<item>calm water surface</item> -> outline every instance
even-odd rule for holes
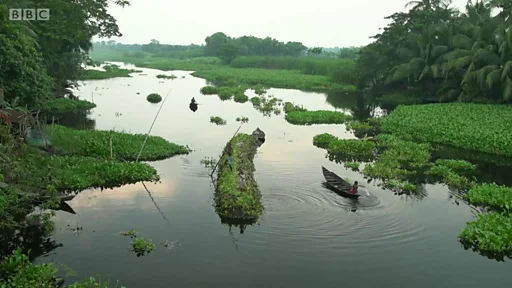
[[[154,76],[164,72],[143,68],[147,75],[88,82],[77,93],[82,99],[93,100],[98,106],[90,116],[96,121],[96,129],[147,133],[159,106],[146,101],[146,94],[157,92],[164,96],[173,88],[152,131],[152,135],[157,135],[176,143],[188,145],[195,150],[192,154],[150,163],[160,172],[162,183],[147,185],[153,196],[153,201],[140,183],[103,191],[96,190],[84,191],[69,203],[78,214],[57,212],[55,240],[63,245],[50,255],[37,259],[39,263],[52,261],[70,266],[78,273],[77,280],[100,272],[129,287],[399,287],[482,287],[485,283],[490,287],[511,287],[511,262],[497,262],[463,249],[456,239],[466,222],[475,218],[472,209],[464,204],[456,205],[449,199],[450,192],[442,186],[428,186],[421,197],[398,196],[368,184],[368,195],[357,203],[339,196],[322,187],[321,165],[339,174],[363,182],[362,176],[325,159],[325,151],[312,146],[312,136],[321,133],[330,133],[342,138],[354,138],[342,126],[322,125],[301,127],[288,124],[284,119],[284,115],[265,117],[253,108],[251,103],[240,104],[232,101],[221,102],[217,96],[203,96],[198,91],[206,82],[183,71],[172,72],[178,79],[161,81]],[[249,123],[242,125],[241,132],[250,133],[258,126],[267,133],[267,141],[258,151],[255,161],[257,179],[266,211],[257,225],[249,226],[242,235],[237,227],[230,228],[221,223],[213,208],[213,190],[208,172],[199,162],[205,157],[216,157],[240,124],[234,120],[239,116],[249,117]],[[270,93],[286,101],[292,101],[313,110],[318,109],[335,110],[325,101],[325,95],[291,90],[271,89]],[[118,232],[136,229],[140,236],[151,239],[157,246],[150,255],[138,258],[128,251],[130,240],[120,236]],[[210,116],[220,116],[229,122],[225,127],[209,123]],[[201,104],[195,114],[187,108],[192,96]],[[83,226],[83,230],[77,235],[68,226]],[[162,245],[166,242],[178,241],[171,250]],[[115,112],[123,113],[117,118]]]

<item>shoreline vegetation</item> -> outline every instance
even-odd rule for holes
[[[219,160],[217,181],[214,198],[216,211],[220,218],[224,221],[232,221],[254,223],[263,212],[263,206],[261,203],[261,194],[253,174],[255,170],[253,160],[258,147],[257,140],[254,136],[246,134],[237,134],[234,138],[227,143],[223,151],[223,155]],[[232,164],[228,164],[228,156],[230,151],[232,151]]]
[[[450,155],[434,157],[446,146],[466,149],[467,158],[475,157],[476,152],[485,152],[500,158],[512,156],[510,125],[512,97],[512,50],[508,16],[511,10],[498,2],[470,2],[462,13],[443,3],[418,3],[408,11],[396,13],[387,18],[392,22],[380,34],[373,36],[374,42],[364,47],[331,48],[307,47],[299,42],[282,42],[268,37],[264,39],[251,36],[234,37],[218,32],[207,37],[204,45],[165,45],[154,39],[148,44],[121,44],[114,41],[90,43],[93,36],[108,38],[121,36],[116,20],[107,12],[107,3],[95,1],[79,4],[61,0],[52,1],[52,30],[41,20],[29,25],[23,21],[6,21],[8,7],[17,6],[19,1],[7,0],[0,4],[0,59],[7,61],[0,68],[0,228],[14,231],[32,221],[48,234],[52,232],[51,211],[59,204],[58,194],[95,187],[105,188],[142,181],[158,181],[157,170],[145,163],[135,163],[144,136],[111,131],[76,130],[58,125],[41,128],[32,114],[57,115],[67,113],[86,114],[97,106],[87,101],[62,97],[80,81],[128,77],[140,70],[122,68],[114,64],[103,65],[103,70],[84,69],[83,64],[99,67],[106,61],[117,61],[165,71],[178,70],[193,71],[192,76],[206,79],[212,83],[201,89],[201,93],[241,103],[249,102],[264,115],[280,115],[283,110],[288,122],[295,125],[342,124],[359,139],[340,139],[324,132],[313,137],[313,145],[326,150],[328,159],[361,173],[370,180],[379,179],[384,187],[400,193],[414,193],[426,183],[444,183],[453,191],[458,191],[469,204],[486,207],[488,213],[479,214],[475,221],[469,223],[459,236],[464,245],[490,257],[502,259],[512,254],[512,188],[481,181],[474,176],[477,165]],[[256,219],[263,211],[258,188],[253,178],[255,146],[252,135],[240,134],[231,140],[234,153],[233,171],[226,163],[226,155],[220,161],[218,182],[215,199],[220,217]],[[359,100],[371,99],[383,109],[393,111],[383,118],[359,117],[331,111],[312,111],[266,94],[269,87],[318,92],[337,92],[337,101],[350,93],[357,93]],[[46,287],[59,287],[54,264],[32,265],[29,260],[41,255],[28,255],[27,247],[20,244],[7,252],[2,250],[0,283],[18,287],[32,286],[37,283]],[[188,148],[151,135],[141,157],[142,161],[158,160],[190,152]],[[36,137],[24,144],[22,130],[13,115],[19,112],[26,116],[32,126],[48,132],[52,149],[41,151],[43,141]],[[31,195],[52,195],[38,204],[43,212],[34,214]],[[92,279],[68,286],[78,288],[97,284],[107,286]],[[245,188],[241,192],[238,171],[246,175]],[[148,95],[148,102],[158,103],[162,98]],[[252,88],[258,96],[250,98],[244,93]],[[174,75],[159,74],[158,79],[175,79]],[[118,0],[117,5],[123,7],[130,4]],[[424,105],[418,104],[443,102],[455,103]],[[490,10],[498,8],[496,16]],[[69,12],[76,16],[69,20]]]

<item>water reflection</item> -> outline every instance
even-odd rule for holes
[[[66,126],[71,128],[83,130],[90,130],[95,129],[96,124],[96,120],[89,118],[90,112],[82,111],[76,111],[72,112],[46,115],[46,118],[49,122]]]
[[[337,108],[342,109],[349,110],[356,120],[363,121],[371,117],[375,117],[375,114],[379,112],[377,104],[375,100],[372,96],[367,93],[359,92],[328,92],[327,94],[326,101],[333,106]]]
[[[7,255],[11,254],[13,250],[21,248],[24,254],[30,250],[29,258],[32,260],[42,255],[46,255],[57,248],[64,245],[51,238],[52,231],[40,221],[33,219],[28,219],[18,224],[17,228],[9,229],[0,229],[0,243],[2,243],[0,249],[0,259]]]

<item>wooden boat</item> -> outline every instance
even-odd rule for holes
[[[361,196],[358,192],[358,194],[353,194],[349,192],[352,186],[350,183],[345,180],[329,170],[322,166],[322,170],[324,177],[326,180],[326,186],[340,195],[348,198],[352,198],[356,199]]]

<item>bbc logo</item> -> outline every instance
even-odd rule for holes
[[[10,8],[9,11],[9,20],[14,20],[35,21],[33,20],[40,21],[48,21],[50,18],[50,9],[44,8],[32,9],[28,9]]]

